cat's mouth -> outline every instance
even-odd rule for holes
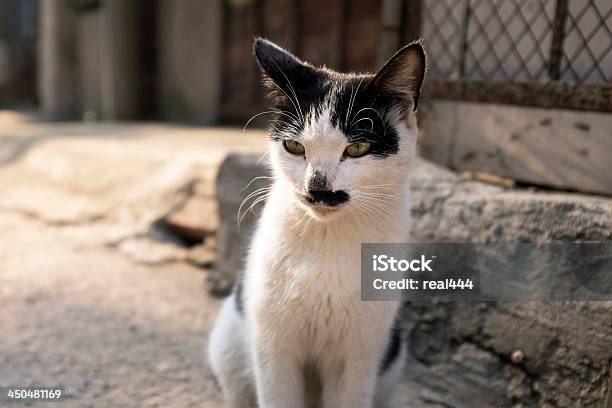
[[[341,209],[343,206],[342,204],[347,200],[342,200],[326,202],[328,200],[322,200],[318,199],[309,194],[300,194],[300,200],[304,206],[311,210],[311,212],[318,217],[325,217],[334,213]]]
[[[309,203],[308,205],[317,215],[321,216],[325,216],[333,213],[339,210],[339,208],[337,207],[333,207],[325,204],[317,203]]]

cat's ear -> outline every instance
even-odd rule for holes
[[[257,38],[254,43],[254,52],[264,77],[265,84],[272,90],[276,87],[280,88],[284,94],[291,98],[294,92],[309,90],[318,84],[318,80],[322,75],[320,71],[311,65],[300,60],[294,55],[275,44],[267,40],[261,38]]]
[[[398,98],[411,106],[413,111],[416,111],[419,99],[426,68],[426,57],[424,49],[419,42],[414,42],[404,47],[388,60],[376,75],[372,81],[374,86],[385,94]]]

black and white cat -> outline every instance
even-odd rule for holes
[[[407,242],[410,218],[410,206],[408,177],[415,154],[418,131],[415,114],[425,70],[425,52],[418,42],[400,49],[376,74],[345,74],[311,66],[267,40],[256,39],[254,51],[274,100],[275,118],[271,124],[269,150],[273,174],[273,183],[251,244],[245,270],[232,296],[225,301],[210,338],[208,352],[212,368],[231,407],[292,408],[313,407],[336,408],[363,408],[383,406],[402,370],[405,350],[399,329],[394,324],[400,302],[364,302],[360,294],[360,243]]]

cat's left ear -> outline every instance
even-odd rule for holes
[[[404,47],[388,60],[376,75],[372,81],[373,85],[384,93],[397,98],[410,104],[413,111],[417,110],[420,93],[426,69],[426,55],[423,46],[418,42],[414,42]]]
[[[263,74],[266,85],[273,91],[275,86],[279,88],[288,96],[297,91],[307,91],[317,86],[318,82],[321,76],[321,72],[311,65],[300,60],[288,51],[269,41],[261,38],[257,38],[254,43],[254,52]]]

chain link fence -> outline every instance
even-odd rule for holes
[[[547,90],[547,101],[531,101],[536,105],[556,106],[574,92],[589,94],[590,102],[585,105],[596,110],[612,111],[612,0],[423,0],[423,36],[428,43],[431,78],[438,84],[443,83],[450,94],[457,93],[457,88],[452,82],[462,82],[461,95],[469,91],[468,81],[497,85],[484,87],[497,95],[500,102],[505,98],[516,104],[521,98],[515,94],[520,91],[532,97],[533,92],[525,92],[531,84],[555,84]],[[552,88],[554,93],[563,93],[556,97],[550,95]]]
[[[564,35],[563,57],[561,63],[561,79],[576,82],[612,83],[612,1],[607,0],[591,1],[574,1],[569,2]]]
[[[428,41],[431,57],[431,72],[434,77],[449,79],[461,78],[512,81],[559,80],[578,83],[612,83],[612,3],[608,0],[565,0],[426,0],[424,10],[424,36]],[[561,51],[561,58],[557,57],[558,47]]]

